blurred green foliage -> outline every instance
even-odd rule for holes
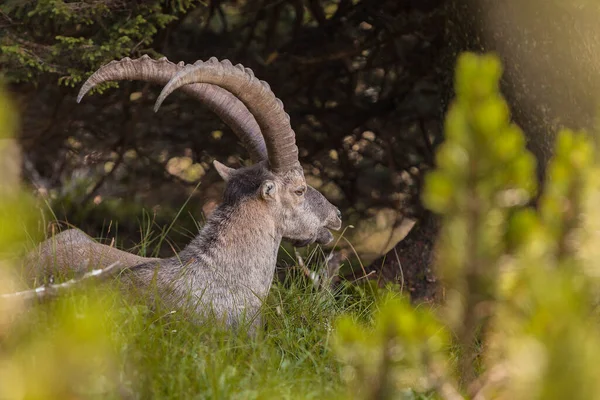
[[[73,87],[96,68],[99,62],[121,58],[132,54],[132,49],[141,53],[148,53],[154,57],[158,55],[150,46],[158,30],[175,20],[198,2],[197,0],[159,0],[139,2],[128,6],[117,1],[72,2],[63,0],[17,1],[10,0],[0,6],[0,11],[16,23],[0,35],[0,64],[5,66],[6,79],[10,82],[35,81],[44,73],[58,74],[60,84]]]
[[[525,140],[519,128],[510,123],[508,107],[498,90],[502,69],[498,59],[490,55],[479,56],[467,53],[458,59],[455,82],[456,99],[450,106],[446,119],[446,140],[440,147],[436,156],[438,169],[426,177],[426,186],[423,197],[425,205],[443,217],[438,248],[438,269],[449,290],[447,297],[449,324],[463,343],[468,343],[461,358],[463,378],[471,381],[475,375],[475,340],[481,317],[480,305],[494,298],[500,257],[504,254],[504,234],[511,209],[526,204],[535,192],[535,159],[525,148]]]
[[[70,398],[102,394],[115,390],[117,384],[114,352],[115,344],[111,339],[110,325],[105,323],[111,314],[110,297],[97,292],[82,302],[73,302],[72,296],[60,300],[50,309],[25,310],[19,299],[0,299],[0,399],[47,399]],[[23,250],[23,245],[35,239],[30,236],[35,230],[37,214],[32,196],[21,189],[19,180],[20,158],[12,136],[16,129],[15,113],[4,91],[0,88],[0,156],[2,171],[0,180],[0,294],[19,288],[12,272],[11,256]]]
[[[396,398],[399,393],[406,395],[412,394],[416,391],[425,392],[435,388],[437,371],[445,368],[446,361],[442,356],[449,347],[450,339],[448,332],[430,310],[423,308],[414,309],[406,298],[389,294],[381,299],[381,307],[374,316],[374,325],[371,330],[364,324],[357,322],[350,316],[343,316],[337,321],[334,347],[340,359],[347,367],[343,369],[342,376],[348,387],[347,395],[353,398],[379,399]]]
[[[427,390],[444,399],[480,398],[517,399],[600,399],[597,359],[600,355],[600,329],[596,306],[598,295],[598,259],[593,255],[599,239],[597,202],[600,189],[598,153],[589,134],[564,129],[558,134],[554,153],[537,207],[528,205],[536,194],[534,158],[525,150],[523,133],[510,120],[508,108],[499,91],[501,68],[498,58],[491,54],[481,55],[466,53],[458,59],[455,82],[457,95],[446,116],[446,139],[437,152],[437,169],[427,176],[423,202],[441,216],[443,224],[437,247],[437,266],[444,283],[444,305],[436,309],[413,308],[398,300],[384,300],[372,326],[359,325],[345,317],[337,322],[336,350],[355,378],[352,397],[370,399],[415,397],[406,388]]]
[[[16,110],[0,86],[0,168],[2,172],[0,176],[0,222],[0,254],[5,253],[24,241],[24,229],[17,230],[13,227],[22,225],[29,226],[32,221],[32,214],[27,212],[32,205],[31,198],[22,194],[17,188],[20,183],[20,155],[19,148],[13,138],[18,123]]]

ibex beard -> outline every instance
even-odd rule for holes
[[[119,276],[128,292],[145,292],[168,308],[189,310],[194,321],[203,322],[207,315],[214,315],[233,328],[248,321],[253,329],[260,325],[259,309],[271,286],[275,270],[277,254],[282,238],[298,246],[305,246],[312,243],[327,244],[334,240],[331,231],[341,229],[341,212],[317,190],[307,185],[298,157],[294,132],[280,100],[276,98],[266,83],[255,78],[252,71],[240,65],[233,66],[228,60],[220,61],[213,58],[206,62],[198,61],[192,65],[174,64],[165,59],[156,61],[145,56],[135,61],[127,58],[104,65],[86,81],[79,94],[78,101],[93,87],[102,82],[126,79],[136,79],[166,85],[156,103],[156,110],[171,92],[179,88],[209,107],[231,127],[248,150],[255,165],[234,170],[216,161],[213,165],[226,183],[222,202],[210,216],[197,237],[176,256],[164,259],[140,259],[123,252],[111,250],[103,253],[101,244],[92,245],[85,239],[70,244],[67,238],[62,244],[64,248],[71,246],[76,251],[62,251],[72,257],[57,261],[73,268],[90,252],[77,250],[78,243],[85,243],[86,249],[94,246],[94,255],[107,253],[102,262],[108,263],[119,261],[128,266]],[[81,238],[81,233],[63,237]]]

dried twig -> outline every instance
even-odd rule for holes
[[[351,283],[355,283],[364,279],[368,279],[368,278],[376,273],[376,272],[377,271],[373,270],[368,273],[359,277],[352,281],[351,282]]]
[[[312,281],[314,287],[319,289],[324,288],[333,288],[339,279],[338,275],[342,264],[342,260],[343,256],[341,252],[336,253],[332,252],[326,256],[325,265],[318,271],[311,271],[306,265],[303,259],[296,250],[296,256],[299,268],[300,268],[304,275]]]
[[[19,300],[26,303],[43,302],[53,299],[66,292],[86,283],[96,282],[101,281],[117,274],[128,267],[120,263],[122,262],[117,261],[104,268],[95,269],[86,273],[79,278],[75,278],[59,284],[55,284],[43,285],[33,289],[10,293],[0,295],[0,300]]]
[[[339,272],[343,264],[343,261],[346,256],[342,250],[338,252],[331,252],[327,257],[326,262],[326,266],[323,272],[324,280],[331,289],[337,284],[340,279]]]
[[[404,274],[402,266],[396,247],[393,248],[393,249],[398,265],[399,270],[401,275],[401,284],[400,291],[402,294],[404,287],[405,281]]]

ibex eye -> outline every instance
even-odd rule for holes
[[[305,188],[302,188],[295,190],[295,194],[299,196],[302,196],[305,192],[306,189]]]

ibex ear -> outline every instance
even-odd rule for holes
[[[213,160],[213,164],[216,170],[223,180],[226,182],[229,180],[232,174],[235,170],[236,169],[228,167],[217,160]]]
[[[261,188],[261,195],[263,199],[268,201],[275,200],[276,196],[277,188],[275,182],[271,180],[267,180],[262,183]]]

